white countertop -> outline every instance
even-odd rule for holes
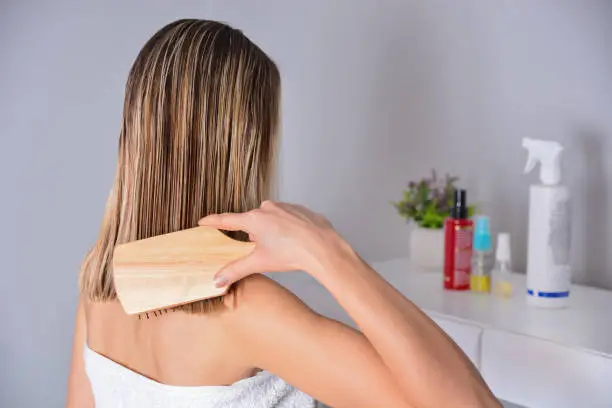
[[[408,259],[395,259],[387,261],[372,263],[373,267],[386,279],[419,307],[431,315],[438,315],[481,326],[519,334],[553,342],[565,346],[612,357],[612,291],[577,285],[573,285],[570,294],[570,307],[563,309],[543,309],[527,306],[525,299],[525,275],[515,274],[513,298],[500,299],[490,295],[467,292],[445,291],[442,286],[442,273],[423,271],[412,266]],[[332,318],[354,325],[348,316],[325,289],[311,277],[303,273],[296,272],[285,274],[273,274],[273,278],[291,290],[316,311]]]

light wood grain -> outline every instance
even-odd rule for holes
[[[120,245],[115,248],[113,260],[113,276],[118,298],[126,313],[135,314],[179,305],[199,300],[223,295],[228,288],[217,288],[213,282],[214,276],[222,267],[233,261],[250,254],[255,244],[233,240],[214,228],[204,227],[197,227]]]

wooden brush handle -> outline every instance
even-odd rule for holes
[[[197,227],[116,246],[113,259],[113,276],[118,298],[126,313],[133,314],[170,307],[223,295],[228,288],[217,288],[213,282],[214,276],[222,267],[249,254],[255,248],[253,243],[233,240],[216,229],[207,227]]]

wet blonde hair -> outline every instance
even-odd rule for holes
[[[131,68],[126,86],[116,174],[108,200],[98,240],[87,255],[80,270],[79,283],[81,294],[95,303],[117,298],[112,276],[112,258],[115,245],[196,226],[201,217],[215,213],[249,211],[271,196],[279,109],[280,76],[275,63],[240,31],[219,22],[189,19],[176,21],[160,29],[143,47]],[[222,303],[221,297],[184,305],[177,308],[194,313],[210,311]],[[238,239],[246,239],[244,235],[237,235]]]

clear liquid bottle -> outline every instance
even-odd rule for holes
[[[473,250],[470,281],[470,290],[474,292],[483,293],[489,293],[491,289],[491,278],[490,274],[493,266],[492,248],[489,221],[489,217],[485,216],[479,216],[476,220],[473,241]]]
[[[499,233],[497,239],[497,244],[495,260],[495,266],[491,272],[493,283],[493,292],[495,296],[504,298],[511,297],[513,292],[511,260],[510,239],[510,235],[507,233]]]

